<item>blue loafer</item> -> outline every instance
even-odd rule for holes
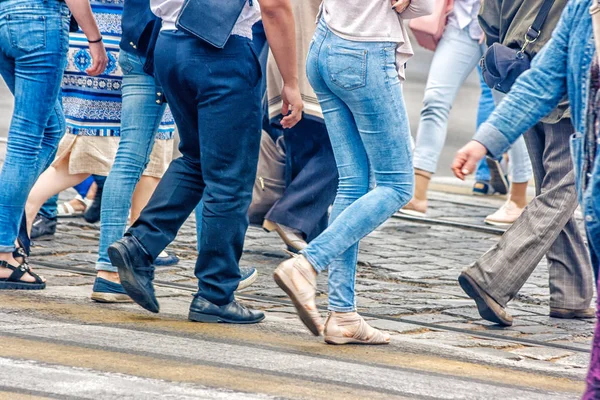
[[[250,267],[240,267],[240,271],[241,277],[240,281],[236,290],[237,291],[244,289],[252,285],[256,281],[258,274],[256,268]]]
[[[167,255],[163,257],[163,256],[160,255],[155,259],[153,263],[155,267],[162,267],[171,266],[175,265],[179,263],[179,258],[175,255],[170,253],[164,252]]]
[[[91,299],[97,302],[106,303],[130,303],[134,301],[127,294],[121,284],[115,283],[105,279],[97,277],[94,283]]]

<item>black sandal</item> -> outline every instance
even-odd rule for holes
[[[13,271],[11,275],[7,278],[0,278],[0,290],[40,290],[45,289],[46,285],[42,278],[35,273],[31,271],[29,265],[25,262],[17,267],[12,266],[5,261],[0,261],[0,268],[7,268]],[[35,280],[35,282],[25,282],[20,279],[28,272]]]

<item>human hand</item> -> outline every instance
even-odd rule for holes
[[[391,0],[392,7],[397,13],[401,13],[406,10],[411,3],[411,0]]]
[[[284,117],[280,122],[283,128],[289,129],[296,125],[302,118],[302,113],[304,106],[298,85],[290,85],[284,84],[281,95],[283,103],[282,114]]]
[[[451,168],[455,176],[463,181],[466,176],[474,172],[476,169],[478,162],[486,156],[488,150],[482,144],[474,140],[473,140],[458,151],[452,164]]]
[[[92,58],[92,64],[87,70],[86,68],[86,73],[91,76],[95,76],[99,75],[105,71],[108,61],[107,54],[104,45],[102,41],[95,43],[89,43],[89,48],[90,54]]]

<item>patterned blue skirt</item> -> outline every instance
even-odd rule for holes
[[[109,60],[105,72],[99,76],[93,77],[86,75],[85,70],[91,66],[92,60],[89,52],[87,39],[81,30],[70,34],[70,41],[68,55],[68,64],[64,75],[62,89],[62,99],[67,125],[67,133],[84,136],[120,137],[121,102],[122,72],[118,63],[119,45],[122,33],[121,28],[121,19],[124,0],[90,0],[91,7],[103,38]],[[157,133],[157,139],[173,139],[174,122],[168,106]]]

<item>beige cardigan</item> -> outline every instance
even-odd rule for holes
[[[304,112],[309,115],[322,118],[322,112],[314,92],[307,79],[305,63],[311,41],[316,28],[315,20],[318,13],[321,0],[296,0],[292,2],[295,21],[296,33],[297,54],[299,75],[299,86],[302,97],[305,104]],[[281,98],[281,93],[283,86],[283,81],[279,72],[272,54],[269,54],[269,58],[267,66],[267,91],[269,102],[269,117],[273,118],[281,114],[282,103]]]

